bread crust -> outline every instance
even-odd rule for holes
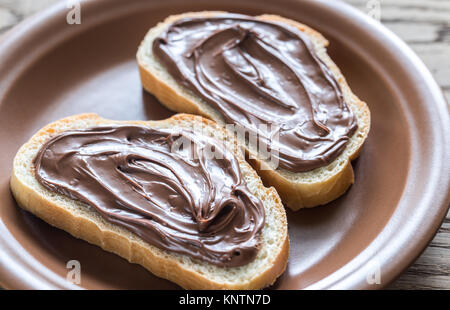
[[[250,158],[249,162],[261,177],[266,185],[275,187],[282,199],[283,203],[294,211],[303,208],[322,205],[334,200],[346,192],[349,187],[354,183],[354,175],[351,160],[357,158],[368,135],[370,127],[370,112],[366,104],[353,94],[346,81],[339,69],[326,53],[328,42],[319,32],[301,23],[280,16],[267,14],[255,17],[264,20],[285,23],[295,27],[309,36],[312,40],[318,55],[331,70],[342,89],[346,101],[354,112],[358,110],[357,116],[359,128],[352,138],[358,135],[350,151],[349,146],[340,160],[339,167],[334,167],[333,173],[318,181],[312,181],[303,177],[306,173],[291,173],[280,168],[274,169],[262,160],[258,159],[258,155],[245,146],[245,142],[239,141],[245,148]],[[206,11],[202,12],[192,12],[170,16],[161,23],[151,29],[140,45],[137,56],[142,84],[145,89],[157,97],[162,104],[174,111],[201,115],[223,124],[223,122],[204,109],[193,96],[187,96],[182,92],[187,90],[180,86],[176,86],[161,78],[159,73],[146,62],[146,55],[150,47],[148,37],[162,30],[175,21],[187,17],[210,17],[228,12],[214,11]],[[312,171],[325,169],[329,167],[323,167]]]
[[[163,121],[145,121],[125,122],[105,120],[94,114],[83,114],[60,120],[45,127],[35,134],[19,151],[16,156],[10,184],[12,192],[19,206],[37,216],[53,226],[64,230],[72,235],[120,256],[132,263],[139,264],[157,276],[174,282],[186,289],[259,289],[272,284],[285,269],[289,251],[286,216],[278,194],[273,188],[265,188],[257,175],[244,160],[238,149],[235,141],[231,141],[235,147],[234,151],[241,167],[245,168],[246,173],[250,173],[250,178],[257,178],[258,190],[262,190],[264,196],[260,193],[254,193],[262,199],[272,199],[276,202],[273,206],[274,212],[280,216],[280,223],[283,227],[282,236],[278,247],[279,251],[272,261],[268,262],[256,275],[244,282],[221,282],[207,274],[203,274],[190,267],[193,264],[208,264],[203,262],[199,262],[182,255],[176,255],[147,244],[137,236],[123,229],[116,230],[113,224],[107,223],[98,217],[76,212],[57,200],[50,199],[45,188],[37,189],[19,172],[23,163],[24,153],[32,148],[36,149],[52,136],[61,132],[61,128],[74,123],[81,122],[98,125],[107,124],[135,124],[153,127],[165,122],[174,125],[181,122],[201,122],[219,132],[223,131],[213,122],[190,115],[180,114]],[[27,173],[34,175],[32,166]],[[83,128],[82,126],[76,126],[70,129]],[[237,267],[229,267],[229,271]],[[228,267],[216,267],[225,269]]]

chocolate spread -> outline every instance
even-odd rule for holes
[[[245,265],[253,260],[257,253],[265,217],[262,202],[250,192],[240,171],[238,160],[222,143],[189,130],[173,129],[153,129],[141,126],[119,125],[64,132],[50,139],[39,151],[34,161],[36,178],[46,188],[87,204],[109,222],[121,226],[134,233],[150,244],[168,251],[187,255],[216,265],[229,267]]]
[[[249,16],[234,14],[224,14],[207,18],[184,18],[173,23],[153,42],[153,52],[176,80],[221,113],[226,123],[240,126],[258,137],[258,148],[266,148],[277,160],[278,166],[292,172],[304,172],[329,164],[342,153],[349,139],[357,129],[357,120],[345,102],[341,89],[333,74],[324,62],[318,57],[312,42],[307,35],[296,28],[283,23],[263,21]]]

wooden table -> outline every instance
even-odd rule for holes
[[[380,0],[381,22],[408,43],[427,65],[442,88],[448,102],[450,102],[450,0]],[[390,289],[450,289],[450,211],[437,235],[422,255],[406,272],[390,285]],[[42,9],[59,0],[0,0],[0,33],[12,27],[26,17]],[[369,13],[377,2],[373,0],[344,0],[365,12]]]

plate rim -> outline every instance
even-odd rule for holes
[[[0,268],[0,283],[4,288],[17,289],[37,289],[48,288],[79,289],[80,287],[69,283],[41,264],[41,269],[32,267],[40,263],[26,251],[21,245],[10,233],[0,217],[0,235],[5,236],[6,243],[0,243],[0,266],[8,266],[5,264],[13,264],[14,268]],[[359,27],[370,29],[380,37],[385,38],[389,44],[385,44],[399,52],[404,59],[404,66],[411,65],[419,72],[426,88],[433,96],[432,100],[441,114],[441,121],[445,128],[450,128],[449,107],[438,84],[424,64],[408,45],[383,25],[377,22],[347,3],[336,1],[317,0],[313,5],[333,10],[342,15],[351,18],[360,23]],[[385,287],[390,283],[418,258],[435,235],[443,222],[450,206],[450,172],[450,161],[444,161],[440,168],[441,184],[447,187],[447,191],[441,192],[435,200],[440,206],[436,207],[436,211],[428,222],[428,226],[420,230],[420,238],[401,255],[402,259],[391,261],[394,254],[380,251],[377,255],[383,257],[383,266],[390,263],[388,270],[383,276],[383,282],[377,288]],[[368,267],[361,264],[367,261],[367,257],[358,257],[368,249],[366,248],[334,273],[310,285],[307,289],[369,289],[374,288],[365,281]],[[67,8],[63,2],[57,2],[46,9],[27,18],[0,36],[0,56],[9,54],[8,47],[12,47],[25,38],[32,31],[39,31],[35,27],[44,24],[49,24],[67,13]],[[84,12],[94,6],[103,7],[108,6],[108,0],[80,0]],[[441,153],[450,154],[450,135],[444,135],[444,144],[441,148]],[[378,235],[367,248],[369,248],[392,221],[392,216]],[[7,72],[12,70],[10,64],[0,64],[0,73],[3,68]],[[356,270],[346,270],[346,267],[356,261],[360,267],[351,267]],[[403,236],[403,243],[410,235]],[[84,28],[80,26],[77,32],[81,32]],[[0,84],[0,95],[3,88]],[[429,199],[423,203],[431,203]],[[22,277],[25,273],[29,277]],[[303,2],[296,0],[290,0],[297,2]],[[4,102],[0,101],[0,105]]]

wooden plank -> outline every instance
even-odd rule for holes
[[[445,43],[437,42],[433,44],[424,43],[416,44],[410,44],[413,50],[415,51],[428,67],[438,83],[444,90],[450,90],[450,43]]]
[[[18,22],[18,18],[13,14],[12,15],[11,11],[0,7],[0,32],[1,32],[11,27],[17,23]]]

